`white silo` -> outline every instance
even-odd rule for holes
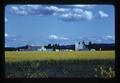
[[[79,50],[85,49],[84,48],[84,46],[82,42],[80,42],[79,45]]]
[[[75,42],[75,51],[78,51],[78,44],[79,43]]]
[[[77,51],[85,49],[85,47],[83,43],[81,42],[78,43],[77,41],[75,44],[75,51]]]

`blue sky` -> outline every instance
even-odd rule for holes
[[[88,41],[91,41],[95,43],[114,43],[115,37],[115,14],[114,6],[110,5],[81,5],[77,4],[71,5],[30,5],[26,4],[28,5],[7,5],[5,9],[5,46],[13,46],[15,47],[24,45],[28,44],[35,45],[46,45],[50,43],[67,44],[74,44],[75,42],[82,41],[84,40],[87,44]]]

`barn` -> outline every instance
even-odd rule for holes
[[[96,50],[115,50],[115,44],[113,43],[109,44],[105,44],[101,43],[102,44],[93,43],[95,44],[89,44],[87,45],[83,42],[85,41],[81,42],[76,42],[75,44],[69,45],[60,45],[56,46],[58,45],[49,47],[47,46],[39,46],[27,45],[20,47],[14,48],[16,47],[8,47],[4,49],[7,51],[72,51],[70,50],[75,51],[84,51],[93,49]]]

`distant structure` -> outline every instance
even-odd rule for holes
[[[46,48],[43,46],[37,46],[27,45],[23,47],[21,47],[17,48],[21,51],[46,51]]]
[[[82,42],[76,42],[75,45],[75,51],[88,50],[88,47],[87,49],[84,41]]]
[[[91,51],[95,51],[98,50],[96,51],[110,50],[115,50],[115,44],[113,43],[109,44],[99,43],[101,44],[93,43],[89,42],[89,44],[87,46],[84,41],[79,41],[81,42],[75,42],[75,44],[67,45],[59,45],[55,44],[53,45],[49,44],[48,46],[38,46],[40,45],[36,46],[30,45],[29,44],[24,46],[18,47],[7,47],[6,46],[5,51],[58,51],[56,52],[63,51],[89,51],[87,50]]]
[[[40,46],[42,47],[36,50],[38,51],[46,51],[46,48],[43,46]]]

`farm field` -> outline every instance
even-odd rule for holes
[[[64,51],[58,52],[40,52],[36,51],[28,52],[22,51],[24,52],[12,52],[8,51],[6,52],[5,53],[5,73],[6,77],[11,78],[41,78],[58,77],[80,77],[91,78],[95,77],[106,78],[111,78],[115,77],[115,70],[114,72],[115,66],[115,51],[84,51],[62,52]]]

